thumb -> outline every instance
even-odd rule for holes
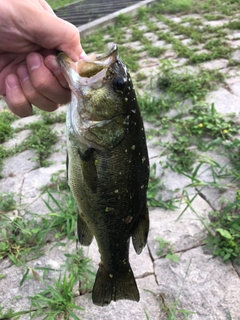
[[[83,50],[80,41],[80,35],[78,30],[75,26],[68,22],[61,19],[49,12],[44,10],[38,14],[37,18],[35,16],[28,25],[29,29],[28,28],[29,37],[31,41],[37,44],[41,47],[48,49],[56,49],[64,52],[74,61],[79,60]]]

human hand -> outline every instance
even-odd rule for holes
[[[24,117],[32,114],[32,104],[43,110],[50,111],[56,110],[60,104],[64,104],[70,101],[71,94],[56,58],[57,50],[64,51],[71,59],[75,61],[86,55],[81,47],[79,33],[76,27],[65,21],[56,17],[49,5],[43,0],[7,0],[9,1],[0,0],[0,10],[1,14],[0,29],[0,95],[3,95],[6,102],[11,110],[20,117]]]

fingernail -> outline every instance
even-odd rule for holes
[[[37,54],[35,54],[31,56],[31,59],[28,59],[28,65],[30,69],[30,70],[34,70],[40,67],[43,61],[41,56]]]
[[[16,88],[20,85],[19,84],[15,76],[16,75],[9,75],[6,79],[6,84],[10,87],[8,88],[14,89],[12,88]]]
[[[61,73],[61,69],[59,64],[58,63],[55,59],[51,59],[51,70],[53,73],[53,74],[57,75]]]
[[[18,68],[17,73],[21,81],[24,81],[29,79],[29,74],[26,66],[22,66]]]
[[[82,50],[82,52],[80,56],[81,57],[79,58],[84,60],[88,59],[88,55],[86,54],[84,50]]]

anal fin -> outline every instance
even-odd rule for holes
[[[102,263],[100,263],[93,289],[92,296],[93,303],[100,306],[104,306],[108,305],[111,301],[115,301],[123,299],[131,300],[139,302],[139,292],[137,286],[130,264],[125,266],[121,273],[109,273],[104,267]]]
[[[132,234],[132,240],[134,248],[137,254],[139,254],[143,251],[142,250],[146,244],[148,235],[149,227],[149,215],[148,208],[147,204],[146,204],[143,209],[143,211],[139,221],[138,221],[137,225],[134,230]]]
[[[78,237],[80,244],[81,244],[85,246],[89,246],[91,243],[93,239],[93,236],[88,226],[85,221],[84,221],[80,215],[81,214],[78,214],[77,229]]]

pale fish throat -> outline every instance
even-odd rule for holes
[[[74,63],[65,53],[60,53],[58,56],[58,60],[61,66],[63,73],[69,84],[69,85],[73,92],[75,91],[77,87],[82,86],[90,86],[102,80],[105,76],[108,69],[117,59],[118,54],[118,50],[117,45],[113,45],[111,49],[106,53],[99,55],[92,54],[86,59],[82,59]]]

